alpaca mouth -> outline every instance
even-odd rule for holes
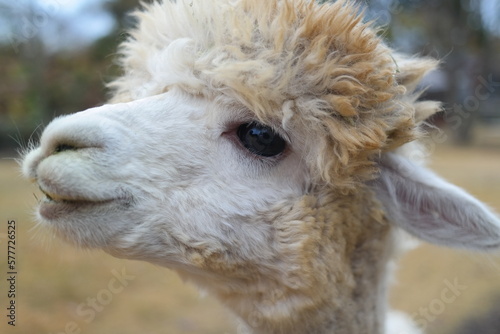
[[[40,191],[45,195],[45,199],[47,202],[58,203],[95,203],[108,202],[111,200],[105,200],[101,201],[88,199],[81,197],[75,197],[60,195],[54,192],[49,191],[39,186]]]
[[[68,196],[60,195],[54,192],[49,191],[41,187],[39,187],[45,198],[40,201],[39,212],[42,217],[48,220],[54,220],[67,215],[107,205],[115,201],[117,199],[94,200],[81,197],[75,198]]]
[[[40,191],[45,195],[45,200],[49,202],[65,202],[74,201],[72,200],[65,199],[65,198],[55,194],[56,193],[50,193],[42,188],[43,187],[39,186]]]

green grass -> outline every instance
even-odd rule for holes
[[[154,333],[183,334],[196,333],[211,334],[237,333],[236,327],[228,315],[217,302],[208,297],[200,297],[198,292],[190,285],[184,284],[172,271],[145,263],[116,259],[102,252],[92,252],[77,250],[46,233],[43,229],[32,229],[35,225],[30,213],[36,201],[34,194],[40,198],[38,190],[20,177],[17,165],[11,161],[0,161],[0,274],[0,333],[47,334],[73,333],[110,334]],[[500,299],[500,276],[499,261],[490,257],[425,245],[404,256],[398,270],[397,282],[391,291],[391,303],[394,307],[418,316],[420,308],[438,307],[442,292],[446,287],[444,280],[452,281],[456,278],[459,283],[468,287],[438,314],[431,314],[433,320],[428,322],[427,333],[443,334],[450,333],[469,316],[486,311]],[[432,165],[434,169],[451,181],[464,187],[494,208],[500,209],[500,150],[462,150],[447,148],[435,152]],[[17,223],[17,253],[18,269],[17,324],[15,328],[6,325],[6,292],[5,288],[7,224],[7,219],[15,219]],[[112,269],[121,271],[123,267],[128,275],[136,276],[122,291],[111,295],[111,299],[92,319],[90,310],[87,306],[83,315],[77,311],[81,304],[86,304],[89,298],[109,298],[108,285],[113,276]]]

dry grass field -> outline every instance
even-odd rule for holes
[[[15,162],[5,159],[0,162],[0,333],[47,334],[142,334],[155,333],[178,334],[200,333],[207,334],[237,334],[236,327],[226,312],[211,298],[201,296],[192,286],[185,284],[171,271],[145,263],[115,259],[105,253],[76,250],[34,227],[34,223],[30,213],[39,193],[35,186],[29,184],[20,177]],[[500,259],[487,256],[424,245],[404,256],[398,270],[396,281],[391,292],[391,305],[409,314],[432,334],[466,333],[467,323],[486,311],[500,313]],[[500,211],[500,149],[461,149],[445,147],[434,152],[431,166],[449,180],[467,189],[479,198]],[[7,325],[7,224],[8,220],[16,220],[16,259],[17,263],[16,298],[16,327]],[[500,333],[500,327],[490,330],[469,329],[474,334]],[[115,278],[121,275],[121,282]]]

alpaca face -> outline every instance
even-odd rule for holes
[[[58,235],[82,247],[100,247],[118,256],[141,258],[171,266],[191,266],[199,254],[226,253],[238,243],[238,256],[250,258],[256,251],[271,252],[269,243],[272,224],[261,215],[278,202],[303,195],[308,182],[307,172],[296,149],[289,143],[293,139],[281,130],[281,135],[255,123],[255,118],[243,108],[238,109],[190,96],[178,90],[173,90],[167,93],[127,103],[107,105],[57,119],[49,125],[42,136],[40,146],[25,158],[24,173],[36,181],[46,196],[39,205],[38,214],[40,221],[52,227]]]
[[[403,146],[418,137],[418,123],[439,109],[437,103],[417,100],[419,93],[414,90],[424,75],[436,65],[434,61],[395,54],[361,18],[349,0],[321,4],[307,0],[181,0],[150,3],[137,15],[138,25],[120,49],[123,76],[113,82],[114,103],[54,120],[44,131],[39,146],[25,157],[23,171],[46,195],[38,207],[38,219],[65,239],[82,247],[101,248],[115,256],[149,261],[172,268],[212,292],[251,325],[256,309],[262,317],[262,333],[378,333],[383,326],[385,282],[384,272],[393,245],[394,225],[432,243],[483,250],[500,248],[500,219],[482,203],[406,158],[412,146]]]

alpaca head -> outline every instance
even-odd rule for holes
[[[118,257],[141,259],[166,266],[229,299],[242,288],[263,294],[269,286],[284,286],[290,294],[287,302],[274,310],[284,317],[298,307],[310,307],[325,295],[319,286],[339,285],[356,292],[360,268],[374,264],[373,272],[381,272],[386,256],[392,226],[398,226],[429,242],[482,249],[500,246],[500,222],[489,210],[468,195],[392,151],[418,137],[418,123],[438,108],[434,103],[416,101],[415,85],[436,63],[427,59],[411,59],[393,53],[356,13],[356,8],[343,1],[321,5],[305,0],[180,1],[148,4],[138,15],[139,25],[121,47],[123,76],[110,85],[115,91],[113,103],[56,119],[45,129],[38,147],[25,156],[23,174],[37,182],[46,197],[39,205],[37,217],[63,238],[83,247],[101,248]],[[371,256],[385,259],[363,262],[361,258]],[[339,290],[338,297],[355,298]]]

